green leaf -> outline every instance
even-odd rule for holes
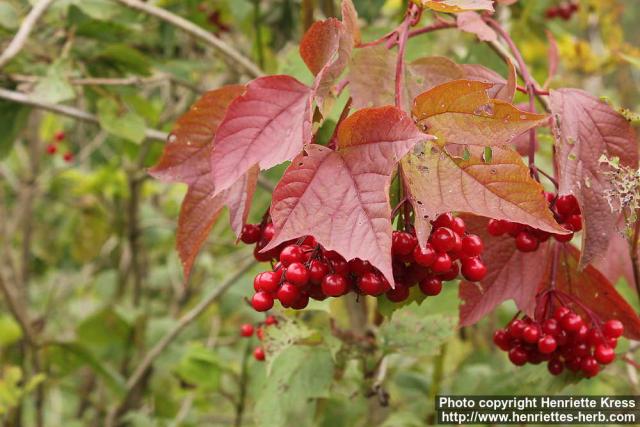
[[[0,159],[4,158],[10,151],[16,138],[20,132],[25,126],[31,109],[8,101],[0,100],[0,128],[3,130],[0,133]]]
[[[72,0],[72,4],[76,6],[80,9],[87,15],[94,19],[108,21],[116,15],[119,9],[119,6],[111,0]]]
[[[333,376],[333,367],[331,355],[328,349],[323,346],[292,346],[283,351],[274,359],[273,368],[256,403],[254,414],[256,424],[260,427],[276,427],[292,425],[303,427],[312,425],[318,398],[325,398],[329,396],[329,390]]]
[[[119,350],[130,344],[129,340],[132,325],[124,319],[113,307],[105,307],[86,318],[79,324],[76,331],[79,341],[85,345],[99,348],[106,351],[115,350]]]
[[[304,324],[294,320],[287,319],[283,319],[275,326],[271,326],[264,329],[264,339],[263,344],[266,350],[269,355],[267,369],[270,372],[274,362],[279,354],[288,348],[298,343],[306,341],[315,336],[317,342],[320,338],[317,332],[309,328]]]
[[[146,76],[150,75],[151,62],[150,59],[139,51],[124,44],[111,44],[98,53],[96,58],[104,61],[106,65],[117,69],[118,71],[126,74],[131,73]]]
[[[382,348],[385,353],[397,352],[401,353],[407,351],[416,352],[426,356],[438,354],[441,346],[455,331],[456,321],[455,316],[438,314],[424,316],[417,311],[414,306],[408,306],[395,312],[391,320],[380,327],[380,334],[382,341]]]
[[[9,315],[4,314],[0,316],[0,348],[8,346],[18,341],[22,336],[22,332],[17,322]]]
[[[132,111],[126,111],[122,112],[118,111],[118,107],[114,100],[103,98],[98,101],[97,110],[98,108],[98,117],[101,127],[111,134],[131,141],[136,143],[140,143],[144,140],[146,125],[144,119]]]
[[[30,96],[31,98],[42,102],[59,103],[73,99],[76,95],[73,88],[63,74],[61,69],[57,64],[48,69],[47,75],[39,80]]]
[[[14,6],[10,3],[6,2],[2,2],[0,5],[0,26],[8,30],[14,30],[18,28],[20,21],[16,10]]]
[[[186,349],[177,367],[176,372],[181,379],[188,384],[196,386],[208,391],[210,391],[218,389],[221,374],[220,361],[213,350],[205,347],[200,343],[194,343]]]

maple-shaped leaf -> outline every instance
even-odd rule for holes
[[[633,268],[630,253],[630,246],[628,241],[620,232],[616,232],[611,236],[611,240],[606,252],[603,256],[595,260],[592,265],[606,277],[611,282],[615,284],[620,278],[624,278],[630,287],[635,289],[635,284],[633,274]],[[620,225],[621,229],[625,225]]]
[[[465,64],[461,65],[466,79],[482,81],[489,83],[493,83],[493,87],[487,90],[489,97],[499,99],[508,102],[512,102],[516,91],[517,81],[517,76],[515,66],[508,60],[508,77],[506,79],[496,72],[479,64]]]
[[[459,289],[459,295],[461,302],[459,310],[460,326],[466,326],[476,323],[506,300],[514,300],[518,308],[532,317],[535,306],[535,297],[546,270],[545,266],[549,259],[549,247],[548,243],[542,243],[536,252],[526,253],[517,250],[512,237],[508,235],[497,237],[491,236],[486,232],[488,219],[467,215],[463,215],[468,232],[479,235],[485,243],[485,248],[481,258],[487,267],[487,276],[480,282],[473,282],[461,281]]]
[[[475,34],[480,41],[494,42],[498,40],[496,32],[490,27],[486,23],[478,13],[471,11],[463,12],[457,15],[456,20],[457,25],[460,30],[470,33]]]
[[[301,57],[311,72],[316,76],[313,86],[313,96],[317,101],[320,110],[324,112],[324,100],[330,93],[332,86],[347,66],[354,43],[354,35],[350,32],[357,29],[350,20],[348,25],[334,18],[330,18],[325,20],[316,22],[308,29],[300,43],[299,51]],[[353,16],[349,15],[342,18],[353,19]]]
[[[264,170],[291,159],[301,151],[305,142],[310,141],[310,115],[309,102],[311,89],[290,76],[278,75],[255,79],[247,85],[244,94],[232,101],[215,135],[214,148],[210,159],[216,194],[230,187],[255,165]]]
[[[584,226],[581,268],[604,254],[616,229],[619,213],[613,211],[603,194],[612,187],[604,173],[609,167],[599,161],[603,155],[610,159],[618,158],[621,165],[636,169],[638,165],[638,151],[636,135],[630,123],[621,115],[606,103],[581,90],[573,89],[560,89],[551,92],[551,109],[555,124],[553,128],[556,145],[556,159],[558,167],[559,194],[575,194],[582,211]]]
[[[421,244],[425,244],[430,232],[430,222],[443,212],[460,211],[493,218],[506,219],[554,233],[567,234],[565,230],[555,221],[543,194],[543,188],[538,182],[531,178],[529,170],[517,153],[509,148],[493,147],[491,161],[484,158],[484,148],[476,146],[469,146],[464,149],[461,157],[452,155],[447,149],[443,149],[433,143],[425,143],[419,151],[417,147],[401,161],[402,173],[409,199],[414,209],[416,232]]]
[[[418,58],[407,65],[407,72],[408,76],[406,80],[410,95],[410,102],[421,93],[438,85],[451,81],[465,78],[465,74],[460,65],[445,57],[439,56],[430,56],[428,57]]]
[[[420,132],[407,114],[394,107],[384,107],[359,110],[341,123],[337,135],[337,151],[317,145],[311,145],[300,155],[294,159],[274,191],[271,208],[271,215],[276,231],[275,236],[264,250],[268,250],[285,241],[312,234],[325,248],[337,251],[347,259],[358,258],[369,260],[376,267],[393,283],[391,263],[391,210],[389,204],[389,191],[391,175],[397,162],[418,142],[431,138]]]
[[[257,169],[253,168],[241,175],[230,188],[221,192],[215,192],[210,160],[215,133],[230,103],[244,92],[244,86],[234,85],[205,93],[177,122],[164,149],[163,155],[155,166],[148,170],[151,175],[163,181],[187,183],[189,187],[182,204],[178,224],[176,245],[183,265],[184,275],[188,276],[196,256],[224,206],[228,206],[233,230],[239,235],[246,219],[257,180]]]
[[[581,270],[579,265],[580,251],[569,244],[564,244],[560,246],[559,260],[555,280],[557,289],[573,297],[590,310],[602,320],[619,319],[625,326],[625,336],[636,340],[640,339],[640,319],[635,311],[617,291],[613,285],[597,269],[590,265]],[[543,285],[550,282],[552,271],[550,264],[547,268],[546,276],[543,280]],[[587,316],[580,304],[573,304],[573,308],[584,316]]]
[[[498,99],[491,99],[486,91],[494,85],[487,83],[470,80],[455,80],[435,87],[419,95],[414,101],[413,114],[423,129],[441,139],[441,143],[455,144],[493,146],[506,145],[520,134],[547,121],[546,116],[520,110],[509,103]]]
[[[417,4],[422,6],[439,12],[452,13],[458,13],[475,10],[484,10],[492,12],[494,11],[492,0],[412,0]]]

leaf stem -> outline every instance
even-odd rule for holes
[[[640,215],[640,209],[636,209],[636,220],[634,226],[633,234],[630,243],[630,256],[632,264],[634,282],[635,288],[639,299],[640,297],[640,264],[638,258],[638,243],[640,236],[640,221],[637,216]]]

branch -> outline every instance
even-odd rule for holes
[[[181,332],[195,320],[214,302],[229,288],[234,284],[248,271],[256,264],[255,260],[252,258],[238,268],[236,272],[224,282],[201,300],[197,305],[179,319],[173,328],[166,333],[147,353],[126,382],[126,395],[118,407],[111,411],[107,425],[112,425],[118,415],[119,409],[125,406],[128,399],[132,392],[144,378],[154,362],[162,353],[178,336]]]
[[[99,124],[98,118],[94,115],[83,110],[64,105],[49,103],[33,99],[29,95],[19,92],[0,88],[0,99],[5,99],[14,102],[41,109],[91,123]],[[145,130],[145,137],[150,140],[167,141],[168,133],[149,128]]]
[[[0,271],[0,290],[4,296],[10,311],[19,325],[25,339],[31,346],[36,347],[38,342],[37,337],[31,326],[31,323],[26,310],[19,302],[14,292],[11,288],[2,271]]]
[[[53,1],[54,0],[40,0],[31,10],[22,23],[16,34],[5,50],[0,56],[0,68],[4,67],[11,60],[22,50],[31,32],[37,21]]]
[[[172,13],[165,9],[137,0],[116,0],[121,4],[128,7],[148,14],[166,22],[207,43],[228,57],[239,65],[250,75],[254,77],[261,77],[263,74],[259,67],[233,48],[217,37],[188,20]]]

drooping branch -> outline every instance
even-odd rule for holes
[[[10,61],[21,51],[28,39],[30,34],[38,20],[54,0],[40,0],[31,10],[22,23],[15,36],[0,56],[0,68],[2,68]]]
[[[232,47],[219,38],[190,21],[166,10],[138,0],[116,0],[121,4],[128,7],[148,14],[164,21],[203,41],[219,51],[243,68],[247,73],[253,77],[261,77],[263,74],[259,67]]]

